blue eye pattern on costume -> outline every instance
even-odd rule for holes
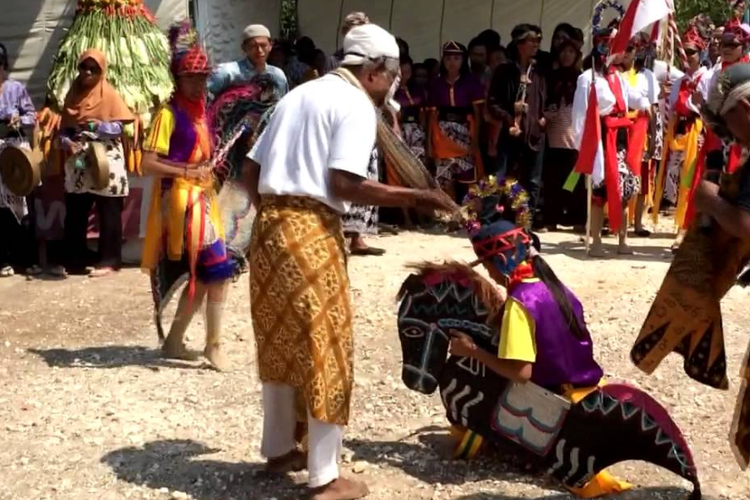
[[[527,193],[516,180],[510,178],[498,181],[493,177],[489,177],[471,188],[469,193],[464,201],[463,210],[467,221],[466,225],[476,254],[479,259],[492,262],[502,274],[509,275],[528,258],[531,241],[530,231],[532,219],[532,213],[529,206],[529,198]]]

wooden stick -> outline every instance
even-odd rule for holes
[[[586,225],[585,248],[586,254],[588,257],[590,249],[591,229],[591,223],[592,201],[593,197],[592,188],[592,182],[591,175],[586,175],[587,201],[587,220]]]

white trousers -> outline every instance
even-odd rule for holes
[[[295,389],[288,385],[277,383],[263,383],[262,393],[264,420],[261,450],[263,456],[270,459],[282,457],[297,448],[294,436],[296,425]],[[308,484],[310,488],[317,488],[326,485],[339,478],[338,462],[341,454],[344,427],[323,422],[312,417],[308,412],[308,437],[309,441],[308,464],[309,477]]]

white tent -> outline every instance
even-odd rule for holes
[[[318,47],[327,52],[335,50],[339,43],[339,27],[344,16],[353,11],[362,11],[367,13],[372,21],[386,28],[409,43],[412,56],[416,59],[438,56],[440,48],[444,42],[452,40],[467,44],[473,36],[488,28],[498,30],[505,44],[510,38],[510,32],[514,25],[525,22],[540,25],[548,41],[555,26],[561,22],[568,22],[583,29],[586,36],[590,33],[592,13],[597,0],[378,0],[298,0],[300,33],[312,37]],[[622,4],[627,6],[630,2],[626,0]]]

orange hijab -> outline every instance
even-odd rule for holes
[[[79,65],[87,59],[93,59],[101,69],[101,75],[98,83],[89,89],[81,89],[76,80],[66,96],[62,116],[62,127],[74,127],[80,124],[84,124],[92,120],[107,122],[117,121],[126,123],[134,121],[135,117],[116,90],[106,81],[107,66],[106,55],[97,49],[91,49],[84,52],[77,61]]]

